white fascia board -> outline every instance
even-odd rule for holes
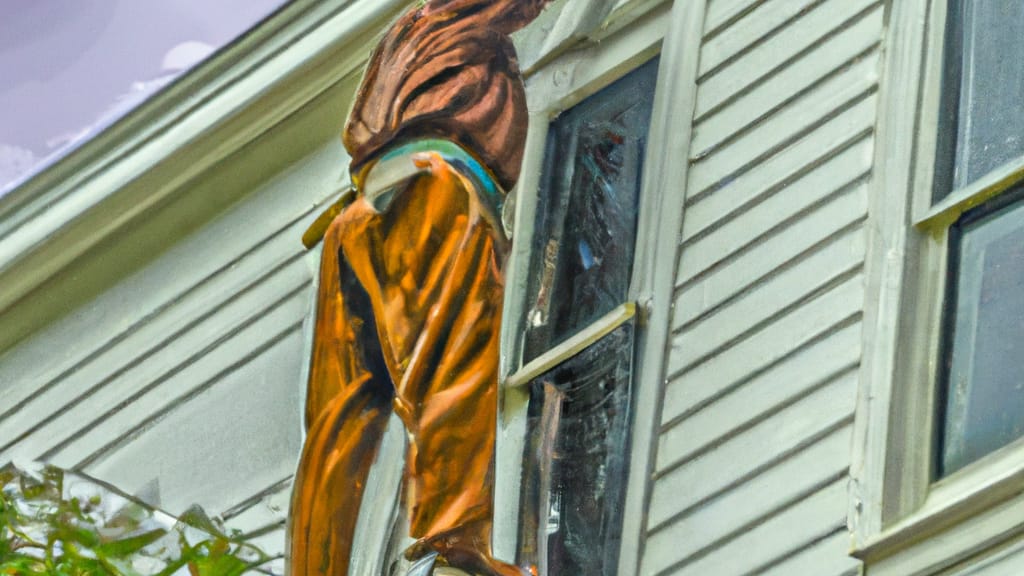
[[[172,199],[176,191],[293,114],[343,78],[365,64],[373,39],[410,0],[300,0],[279,11],[274,16],[95,138],[0,199],[0,314],[89,250],[143,216],[149,209]],[[118,193],[159,169],[162,176],[127,198]],[[200,155],[188,152],[202,143],[204,152]],[[229,122],[245,114],[246,122]]]

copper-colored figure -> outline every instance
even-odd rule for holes
[[[411,559],[436,551],[440,562],[480,575],[522,575],[523,570],[493,559],[490,546],[493,517],[492,483],[497,390],[498,340],[503,292],[503,263],[508,244],[498,222],[504,193],[517,180],[527,122],[525,95],[509,33],[531,21],[547,0],[431,0],[405,14],[393,25],[373,55],[342,140],[352,156],[353,180],[360,189],[384,156],[403,150],[422,172],[400,186],[384,209],[373,204],[361,189],[355,200],[336,216],[325,233],[313,353],[306,408],[307,438],[295,483],[290,530],[291,574],[347,574],[354,532],[367,477],[392,410],[400,417],[410,436],[401,498],[416,545],[406,552]]]

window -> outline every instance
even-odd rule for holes
[[[616,574],[631,424],[634,305],[627,301],[634,257],[643,159],[650,122],[657,68],[656,58],[554,119],[548,133],[532,243],[523,350],[525,364],[508,379],[512,386],[528,387],[528,434],[523,460],[523,485],[518,564],[538,566],[541,574]]]
[[[1024,470],[1024,306],[1024,101],[1024,62],[1012,45],[1024,31],[1024,5],[1015,0],[912,0],[891,4],[871,211],[874,234],[869,261],[864,360],[858,418],[859,439],[854,457],[851,520],[855,533],[855,554],[867,562],[871,574],[932,574],[1004,542],[1021,528],[1020,515],[1007,512],[1023,504],[1018,489]]]
[[[494,556],[507,561],[534,564],[542,575],[635,573],[638,567],[651,453],[669,333],[672,287],[683,198],[673,188],[679,181],[679,142],[688,142],[689,115],[675,113],[671,103],[691,94],[698,52],[686,49],[687,59],[676,56],[693,34],[667,34],[676,27],[699,30],[698,4],[624,2],[616,5],[604,22],[579,15],[609,8],[598,2],[574,0],[547,22],[538,21],[520,40],[530,47],[556,45],[562,48],[520,51],[532,118],[520,180],[506,204],[506,224],[513,232],[512,252],[506,267],[506,300],[502,325],[502,380],[495,465]],[[658,74],[661,70],[689,69],[689,75]]]
[[[1024,227],[1020,203],[1012,202],[1014,187],[1003,177],[1024,168],[1024,127],[1024,60],[1006,48],[1006,41],[1024,35],[1024,4],[1009,0],[955,0],[950,3],[947,33],[942,113],[935,182],[934,197],[939,210],[930,216],[954,223],[947,229],[949,278],[945,306],[945,341],[940,389],[941,431],[935,475],[944,477],[1024,436],[1024,380],[1019,379],[1024,363]],[[993,186],[987,182],[994,173],[1004,181]],[[950,197],[958,202],[943,202]]]

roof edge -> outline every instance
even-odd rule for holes
[[[408,4],[408,0],[307,0],[286,6],[235,42],[72,153],[34,176],[0,200],[0,314],[89,250],[143,217],[147,210],[172,199],[177,190],[303,108],[341,80],[364,65],[368,56],[367,33],[376,34]],[[173,163],[175,177],[147,184],[145,197],[133,202],[118,201],[118,192],[157,170],[166,175],[168,163]],[[204,155],[186,153],[201,143]],[[229,122],[246,111],[246,122]]]

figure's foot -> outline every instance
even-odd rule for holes
[[[435,553],[422,559],[413,565],[407,573],[407,576],[476,576],[460,569],[448,566],[436,566],[437,554]]]
[[[433,566],[433,572],[424,572],[432,576],[518,576],[533,576],[534,572],[501,561],[493,557],[490,544],[490,536],[491,530],[489,522],[480,522],[463,524],[456,528],[427,538],[422,538],[406,549],[404,554],[406,559],[415,562],[414,566],[420,566],[420,561],[426,565],[428,570]],[[458,570],[442,572],[442,568]],[[421,575],[410,571],[409,576]]]
[[[433,576],[436,562],[438,555],[436,552],[432,552],[414,563],[407,572],[407,576]]]
[[[530,576],[530,572],[525,571],[515,566],[501,562],[492,558],[483,558],[476,554],[459,553],[458,551],[449,551],[449,558],[442,557],[438,552],[431,552],[416,561],[407,571],[406,576]],[[465,563],[451,561],[452,555],[456,559],[463,558]]]

